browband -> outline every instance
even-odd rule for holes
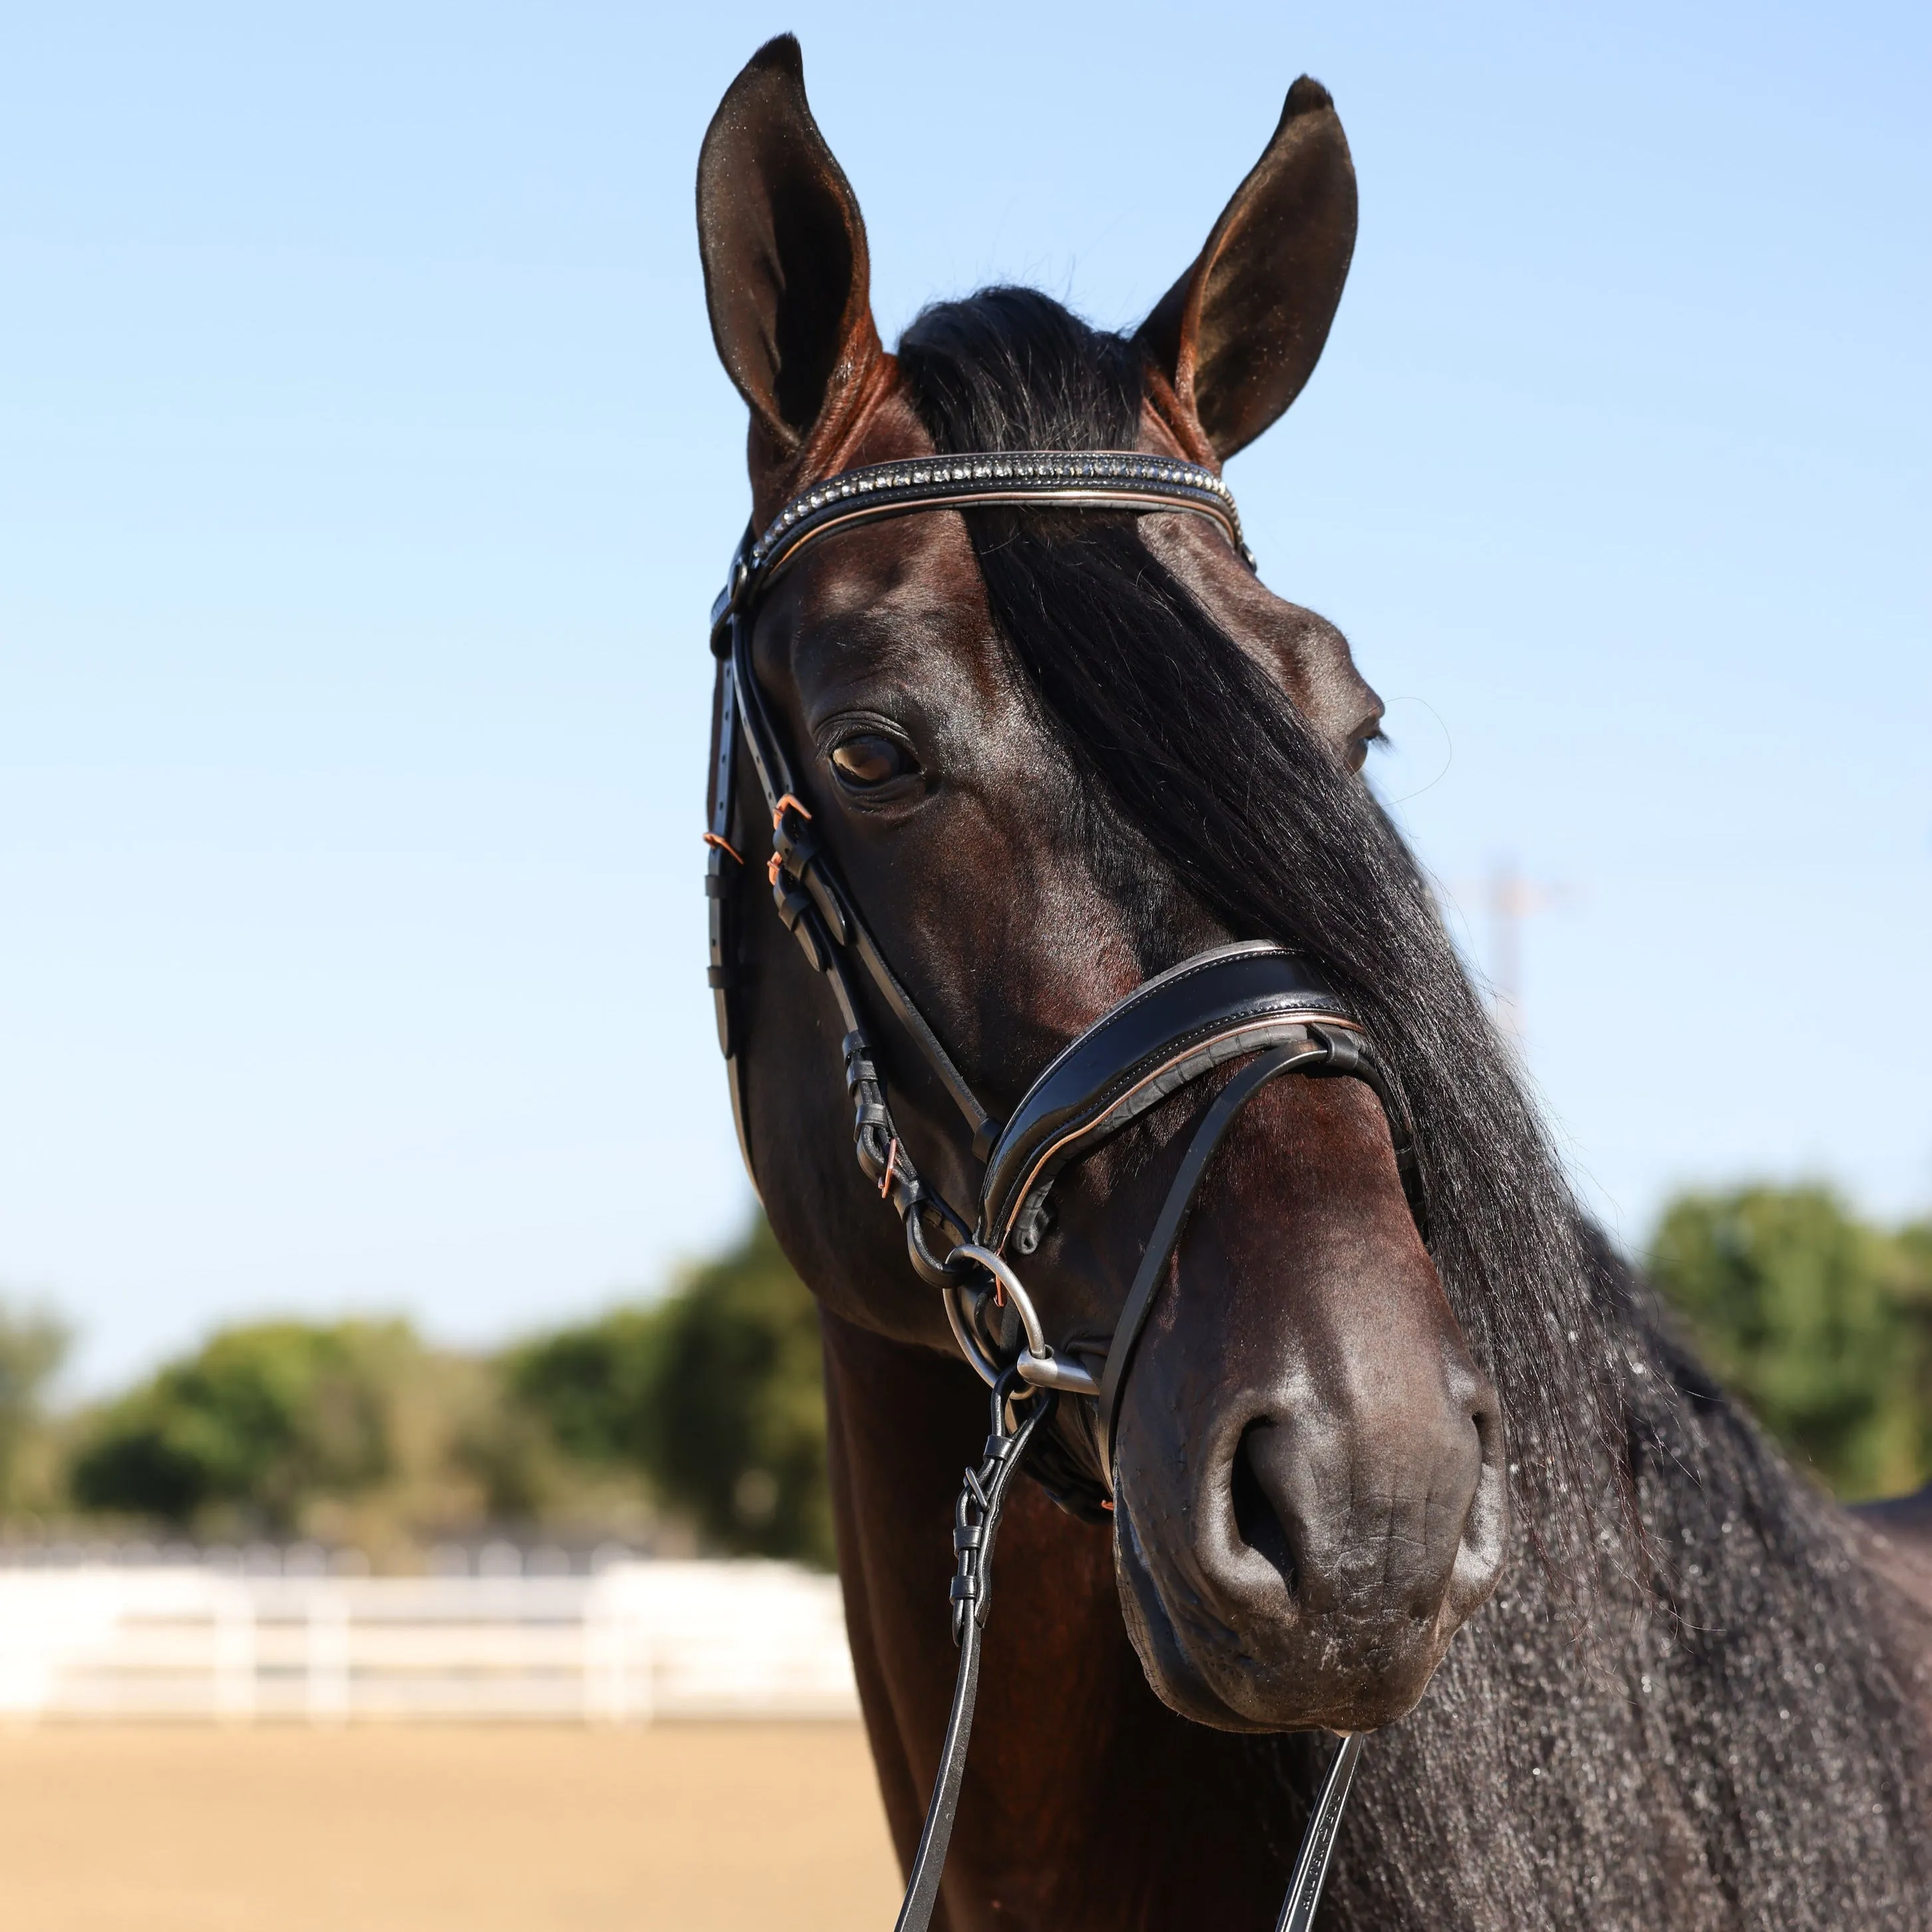
[[[1186,512],[1206,517],[1220,526],[1250,568],[1255,568],[1231,490],[1214,471],[1179,459],[1129,452],[1030,452],[932,457],[858,468],[830,476],[793,499],[734,562],[730,581],[712,609],[712,649],[722,656],[727,620],[744,610],[809,543],[841,529],[922,509],[1016,503],[1088,508]]]

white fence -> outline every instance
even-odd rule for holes
[[[454,1576],[420,1579],[242,1575],[185,1566],[0,1570],[0,1721],[86,1718],[303,1721],[322,1725],[362,1720],[525,1719],[634,1724],[663,1717],[844,1717],[857,1708],[837,1581],[777,1563],[646,1561],[614,1564],[593,1576]]]

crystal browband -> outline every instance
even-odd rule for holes
[[[714,627],[746,602],[812,540],[841,527],[926,508],[1022,502],[1090,508],[1186,511],[1207,517],[1221,526],[1243,558],[1252,566],[1232,493],[1220,476],[1205,467],[1175,459],[1134,452],[1100,451],[967,454],[904,460],[844,471],[826,478],[791,500],[742,556],[730,587],[714,613]]]

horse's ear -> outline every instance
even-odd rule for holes
[[[1269,427],[1305,386],[1323,348],[1346,280],[1357,230],[1357,190],[1352,158],[1329,93],[1306,75],[1291,87],[1278,128],[1263,155],[1228,204],[1198,257],[1143,323],[1137,340],[1171,386],[1180,408],[1216,458],[1225,460]]]
[[[798,41],[784,34],[762,46],[733,82],[711,121],[701,148],[697,183],[698,224],[708,308],[716,345],[726,370],[753,412],[754,450],[761,434],[770,461],[785,464],[855,396],[882,353],[870,309],[868,257],[864,226],[853,190],[813,119],[806,98]]]

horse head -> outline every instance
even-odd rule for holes
[[[872,521],[818,542],[759,604],[749,659],[802,808],[898,976],[977,1093],[1010,1113],[1042,1066],[1136,986],[1208,948],[1258,938],[1294,945],[1400,1027],[1402,977],[1352,879],[1372,870],[1432,932],[1434,917],[1359,776],[1382,710],[1333,626],[1266,589],[1222,530],[1186,514],[986,506]],[[1406,1712],[1502,1571],[1508,1514],[1502,1416],[1406,1201],[1384,1107],[1366,1084],[1344,1078],[1276,1080],[1242,1109],[1208,1170],[1141,1338],[1104,1467],[1088,1401],[1060,1402],[1048,1478],[1076,1508],[1111,1508],[1121,1604],[1150,1681],[1184,1714],[1229,1730],[1371,1729]],[[754,528],[828,476],[953,451],[1112,448],[1219,467],[1281,416],[1311,374],[1340,296],[1355,235],[1354,176],[1339,118],[1320,86],[1298,81],[1274,137],[1190,267],[1132,338],[1099,334],[1032,292],[998,290],[926,311],[889,354],[872,319],[866,237],[855,197],[809,112],[794,41],[763,49],[726,94],[704,145],[698,203],[707,296],[718,352],[748,406]],[[778,1236],[832,1316],[905,1343],[955,1351],[939,1297],[920,1283],[850,1156],[837,1011],[826,987],[739,872],[736,950],[746,1148]],[[1023,1266],[1042,1322],[1065,1353],[1103,1356],[1156,1213],[1223,1072],[1174,1094],[1060,1178]],[[949,1198],[976,1196],[980,1163],[943,1088],[883,1011],[872,1030],[908,1151]],[[755,797],[740,796],[728,843],[751,860],[766,834]]]

